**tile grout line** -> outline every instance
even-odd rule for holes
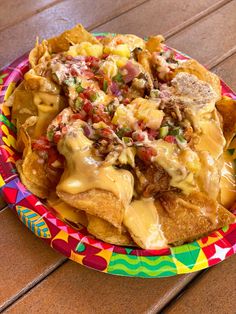
[[[201,273],[198,274],[183,287],[170,301],[159,310],[155,313],[160,314],[165,314],[165,310],[166,310],[170,307],[180,298],[184,295],[185,291],[192,287],[191,286],[205,275],[205,273],[209,271],[209,268],[206,269],[199,272]],[[211,267],[212,268],[215,266]]]
[[[222,0],[222,1],[217,3],[202,11],[192,17],[181,24],[180,24],[166,32],[166,34],[164,34],[165,38],[168,39],[188,27],[194,24],[208,15],[214,12],[231,2],[233,1],[231,0]]]
[[[30,13],[29,14],[24,16],[23,18],[19,19],[12,23],[10,23],[6,25],[1,28],[0,29],[0,33],[8,28],[9,28],[22,22],[27,19],[31,18],[31,17],[48,9],[66,0],[55,0],[55,1],[38,9],[37,8],[34,12]]]
[[[44,272],[34,281],[33,281],[28,284],[21,290],[15,295],[6,301],[0,308],[0,313],[4,312],[6,310],[12,306],[15,303],[22,298],[28,293],[35,287],[44,281],[45,277],[46,278],[53,273],[59,268],[63,265],[68,261],[68,259],[64,257],[62,257],[62,260],[60,260],[50,267]]]

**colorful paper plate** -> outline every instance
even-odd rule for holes
[[[58,218],[36,197],[24,187],[20,180],[15,166],[15,162],[19,157],[15,149],[15,144],[16,132],[15,127],[11,122],[11,114],[9,108],[1,105],[0,111],[0,186],[2,195],[8,204],[16,213],[21,221],[37,236],[41,238],[45,241],[53,248],[60,252],[72,260],[86,266],[106,273],[118,275],[151,278],[160,277],[164,277],[193,272],[203,269],[218,263],[236,252],[236,223],[221,229],[199,240],[181,246],[159,250],[147,250],[117,246],[105,243],[90,236],[85,228],[75,229]],[[4,69],[0,75],[0,103],[7,99],[22,79],[24,74],[29,68],[27,53]],[[234,92],[222,81],[222,94],[236,99]],[[189,59],[187,56],[175,50],[176,54],[179,59]],[[96,36],[105,36],[106,34],[100,33]],[[166,49],[172,49],[167,46]]]

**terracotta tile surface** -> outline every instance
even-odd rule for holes
[[[64,260],[64,257],[54,251],[34,235],[19,221],[14,213],[8,208],[0,212],[0,261],[1,265],[0,286],[0,313],[2,306],[6,305],[9,301],[17,296],[17,294],[21,293],[35,281],[42,277],[58,264]]]
[[[0,68],[29,50],[33,47],[36,37],[47,38],[56,35],[80,22],[86,27],[90,27],[106,21],[110,18],[119,14],[139,4],[144,2],[144,0],[133,0],[124,2],[123,0],[117,0],[113,2],[111,7],[111,1],[105,0],[96,1],[90,0],[85,1],[83,0],[68,0],[58,4],[17,24],[17,25],[10,27],[0,33],[1,42],[0,49]],[[92,14],[90,13],[92,7]]]
[[[113,276],[101,273],[91,270],[69,261],[57,270],[20,300],[10,307],[7,313],[23,313],[27,312],[36,313],[65,313],[69,314],[77,311],[84,314],[88,313],[109,313],[112,309],[112,313],[154,313],[173,297],[187,282],[193,278],[196,274],[160,279],[148,279],[132,278]]]
[[[192,1],[178,0],[180,1],[170,0],[168,2],[168,6],[165,0],[152,0],[124,14],[97,28],[98,31],[105,31],[125,33],[132,33],[143,36],[160,33],[169,33],[172,29],[198,14],[202,11],[208,9],[212,4],[223,3],[226,1],[216,1],[206,0]]]
[[[236,90],[236,52],[234,55],[229,58],[228,58],[223,62],[217,66],[213,69],[213,72],[220,76],[235,92]]]
[[[232,314],[236,312],[236,255],[235,255],[208,270],[203,276],[198,278],[173,305],[168,308],[164,313],[173,314],[179,313],[183,314],[187,313],[196,314],[202,313],[207,314],[217,313],[226,314]]]
[[[0,4],[0,12],[3,12],[3,10],[9,14],[1,14],[0,25],[0,30],[14,24],[15,23],[31,15],[40,10],[41,10],[50,5],[52,5],[58,2],[58,0],[48,0],[32,1],[29,4],[29,0],[9,0],[7,1],[1,1]],[[17,13],[16,15],[15,9],[17,6]]]
[[[167,41],[168,44],[188,54],[202,63],[213,67],[218,58],[219,58],[235,46],[236,40],[236,19],[236,1],[231,1],[223,7],[197,22],[175,35]]]

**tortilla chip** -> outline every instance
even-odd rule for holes
[[[12,96],[12,113],[11,118],[12,116],[12,121],[16,126],[18,133],[20,128],[23,124],[24,124],[27,119],[32,116],[37,116],[37,108],[33,101],[33,95],[31,91],[23,90],[17,88],[14,92]]]
[[[36,67],[39,63],[43,63],[44,62],[50,58],[50,55],[48,46],[48,42],[45,40],[43,40],[41,44],[38,43],[38,39],[37,39],[35,47],[30,51],[29,58],[29,62],[32,68]]]
[[[191,59],[186,61],[180,63],[180,64],[177,68],[173,70],[172,76],[171,78],[175,77],[179,72],[186,72],[195,75],[198,79],[206,82],[210,84],[218,96],[218,99],[222,98],[221,97],[221,86],[219,77],[215,74],[209,71],[203,66],[195,60]]]
[[[217,109],[220,113],[223,119],[223,130],[226,141],[226,148],[227,148],[235,135],[236,131],[236,100],[234,100],[228,97],[224,96],[223,96],[221,100],[219,100],[216,104]]]
[[[84,211],[80,210],[77,209],[66,203],[56,196],[56,194],[50,194],[50,195],[47,199],[47,203],[56,213],[61,219],[73,224],[73,226],[76,225],[80,228],[80,225],[87,227],[88,223],[88,220],[86,215]]]
[[[29,180],[28,179],[24,174],[22,167],[23,162],[22,160],[18,160],[17,162],[16,160],[16,167],[18,172],[20,176],[21,181],[30,192],[39,197],[44,199],[47,198],[48,194],[48,188],[45,186],[40,186],[36,184]]]
[[[50,93],[51,94],[56,94],[56,95],[60,94],[60,86],[55,83],[48,78],[44,77],[41,76],[36,73],[35,69],[30,69],[24,76],[26,89],[33,91]]]
[[[157,36],[153,36],[149,37],[149,38],[146,43],[146,49],[151,53],[155,52],[159,52],[163,51],[163,47],[162,43],[163,43],[165,39],[164,38],[162,35],[155,35]]]
[[[87,214],[88,222],[88,226],[87,228],[88,232],[97,238],[105,242],[106,242],[117,245],[122,245],[133,246],[134,244],[129,234],[126,229],[122,226],[122,230],[115,228],[113,225],[106,221],[98,217]]]
[[[70,45],[78,44],[82,42],[89,42],[93,44],[96,44],[100,42],[93,35],[86,31],[82,25],[78,24],[73,28],[64,32],[60,35],[47,40],[48,44],[49,52],[54,53],[66,51],[69,49]]]
[[[190,242],[193,240],[198,239],[207,234],[224,226],[235,222],[235,216],[225,208],[202,193],[194,193],[188,196],[174,192],[167,192],[162,194],[155,203],[160,219],[161,226],[166,238],[167,238],[169,244],[181,244],[185,242]]]
[[[31,145],[31,139],[27,131],[27,127],[31,125],[28,121],[20,128],[19,137],[17,142],[17,146],[20,146],[23,151],[23,159],[17,162],[17,169],[20,175],[21,180],[26,186],[29,190],[39,197],[45,198],[49,195],[50,191],[54,189],[60,178],[61,170],[55,170],[49,169],[47,164],[44,163],[42,158],[37,154],[37,152],[32,150]],[[31,116],[28,120],[33,118],[35,118]]]
[[[123,220],[124,210],[122,202],[111,192],[98,189],[93,189],[86,192],[75,194],[70,194],[66,192],[57,191],[57,196],[65,202],[78,209],[83,210],[88,214],[96,216],[101,218],[107,221],[111,224],[117,228],[121,228],[121,225]]]

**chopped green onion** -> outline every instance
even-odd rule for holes
[[[79,93],[83,92],[84,90],[84,88],[80,85],[82,84],[78,84],[75,89],[76,89],[76,92]]]
[[[120,129],[116,132],[116,133],[119,138],[125,137],[123,136],[131,131],[131,129],[130,128],[124,127]]]
[[[108,88],[108,82],[109,81],[105,80],[103,82],[103,91],[106,92]]]
[[[51,128],[51,130],[48,130],[47,135],[48,140],[51,141],[52,141],[54,136],[54,132]]]
[[[169,134],[172,135],[176,136],[181,134],[182,133],[182,129],[181,131],[180,127],[176,127],[174,128],[171,130],[170,130]]]
[[[132,138],[128,137],[122,137],[123,142],[128,145],[128,144],[132,144],[133,142]]]
[[[118,71],[117,76],[116,74],[113,78],[114,81],[122,83],[120,82],[123,82],[123,77],[121,73],[119,72]]]
[[[180,135],[176,135],[176,140],[180,142],[181,143],[186,143],[186,140],[185,139],[182,135],[178,134]]]
[[[78,97],[75,102],[75,107],[78,111],[79,110],[82,108],[83,102],[82,98]]]
[[[168,126],[164,126],[160,128],[159,133],[160,137],[163,138],[168,135],[169,129],[169,127]]]
[[[98,97],[98,93],[97,92],[93,92],[90,96],[90,101],[94,102],[94,100],[95,102]]]

